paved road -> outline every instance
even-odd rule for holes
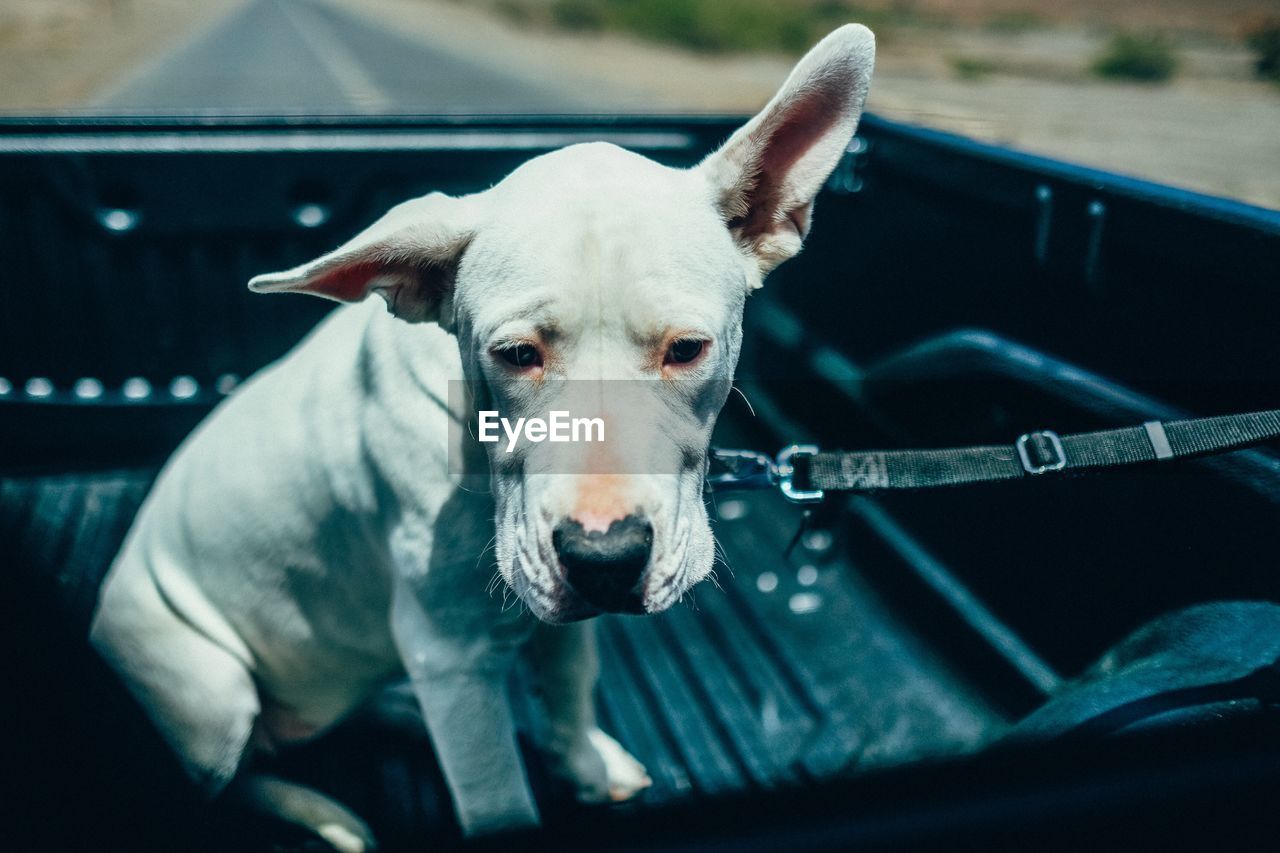
[[[319,0],[252,0],[245,6],[193,39],[145,63],[132,75],[96,101],[98,108],[127,112],[208,111],[264,114],[309,113],[556,112],[575,108],[573,99],[548,85],[529,82],[430,48]]]

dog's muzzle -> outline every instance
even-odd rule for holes
[[[612,523],[606,531],[586,531],[579,522],[569,519],[561,522],[553,531],[552,542],[564,573],[564,581],[581,599],[594,608],[605,612],[644,613],[644,582],[652,551],[653,529],[647,521],[632,515]]]

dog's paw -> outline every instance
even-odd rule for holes
[[[627,801],[652,784],[643,765],[626,751],[619,743],[599,729],[594,728],[578,736],[571,747],[562,751],[553,750],[551,756],[553,773],[571,784],[575,789],[579,801],[590,804]]]
[[[615,802],[620,802],[628,800],[653,783],[642,764],[625,750],[618,742],[598,728],[590,731],[587,737],[589,742],[604,764],[605,785],[600,798]]]
[[[333,822],[319,825],[315,829],[316,834],[331,846],[336,853],[371,853],[377,849],[372,835],[360,828]]]

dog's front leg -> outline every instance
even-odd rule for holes
[[[467,605],[468,594],[456,589],[454,599],[436,599],[428,591],[401,580],[397,585],[392,606],[392,632],[421,709],[464,834],[473,835],[537,825],[538,815],[519,754],[507,689],[510,666],[531,625],[513,624],[510,613],[501,614],[500,604],[485,597],[484,604],[493,605],[497,616]],[[521,621],[531,624],[532,618],[521,614]]]
[[[530,663],[546,710],[549,730],[547,747],[557,773],[575,785],[580,799],[587,802],[620,801],[629,799],[651,783],[644,767],[619,744],[597,726],[593,693],[600,673],[594,620],[564,625],[538,624],[529,647]]]

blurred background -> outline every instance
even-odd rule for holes
[[[650,0],[135,0],[0,0],[0,111],[12,115],[214,113],[218,114],[557,113],[747,113],[771,95],[797,55],[840,22],[861,21],[877,31],[880,55],[869,107],[880,115],[1272,208],[1280,208],[1280,0]]]

